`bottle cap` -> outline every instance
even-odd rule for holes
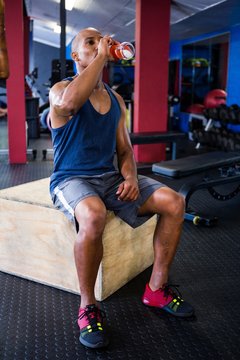
[[[128,60],[129,60],[133,58],[135,54],[135,50],[133,45],[132,44],[127,42],[123,42],[122,44],[121,42],[121,50],[122,58]]]

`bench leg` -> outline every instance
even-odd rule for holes
[[[176,142],[173,142],[172,145],[172,160],[175,160],[176,158]]]

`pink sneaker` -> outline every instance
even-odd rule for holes
[[[88,347],[93,348],[100,348],[105,347],[109,344],[109,340],[103,328],[102,324],[102,320],[105,316],[105,313],[98,308],[95,304],[87,305],[86,308],[80,309],[79,310],[78,324],[80,329],[80,335],[79,339],[82,344]]]
[[[159,289],[155,291],[151,290],[148,284],[146,284],[145,291],[143,295],[142,300],[143,304],[153,307],[157,307],[162,309],[166,311],[175,316],[182,317],[189,317],[193,315],[194,311],[193,307],[182,299],[181,295],[175,287],[177,293],[172,290],[171,286],[174,287],[174,285],[165,284]]]

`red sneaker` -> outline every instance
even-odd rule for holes
[[[177,293],[173,291],[171,287],[175,287],[175,285],[165,284],[159,289],[155,291],[151,290],[147,283],[145,290],[142,300],[143,304],[153,307],[157,307],[162,309],[177,317],[189,317],[193,315],[194,311],[193,307],[182,299],[181,295],[176,288]]]
[[[109,340],[103,328],[102,324],[102,320],[106,314],[93,304],[91,305],[87,305],[86,308],[80,309],[79,310],[78,324],[80,329],[80,335],[79,339],[81,343],[85,346],[92,348],[100,348],[105,347],[109,344]]]

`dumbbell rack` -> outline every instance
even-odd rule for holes
[[[236,104],[229,106],[225,105],[221,105],[215,108],[204,109],[204,115],[208,123],[195,127],[197,128],[192,127],[192,139],[197,143],[196,147],[197,149],[201,146],[209,146],[209,147],[226,151],[240,151],[240,107]]]

